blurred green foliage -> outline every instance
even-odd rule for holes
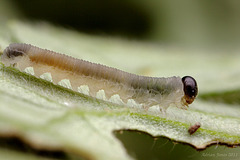
[[[11,0],[12,3],[17,10],[28,19],[37,20],[42,20],[80,30],[80,31],[97,34],[117,35],[123,37],[129,37],[160,42],[166,44],[183,44],[189,46],[212,46],[217,47],[224,46],[228,46],[232,47],[238,45],[240,38],[240,21],[239,17],[240,13],[240,1],[234,0],[195,0],[197,1],[185,0],[178,1],[172,0],[150,0],[146,1],[140,0],[100,0],[42,0]]]

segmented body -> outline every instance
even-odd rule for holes
[[[186,108],[187,103],[185,99],[184,86],[182,79],[178,77],[161,78],[141,76],[125,72],[117,69],[71,57],[66,55],[43,49],[27,44],[11,44],[5,49],[1,58],[3,63],[7,66],[13,66],[23,72],[27,67],[32,67],[34,71],[34,75],[37,77],[41,77],[44,73],[50,73],[52,78],[52,82],[56,84],[63,79],[67,79],[70,81],[71,87],[74,91],[79,91],[83,86],[87,87],[89,91],[88,94],[93,97],[99,97],[100,92],[105,94],[105,99],[109,99],[115,95],[119,95],[119,96],[124,104],[129,104],[132,100],[146,108],[156,105],[158,105],[163,108],[166,108],[173,104],[181,108]]]

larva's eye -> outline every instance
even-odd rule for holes
[[[196,83],[195,79],[190,76],[186,76],[182,78],[182,80],[184,87],[185,99],[188,104],[191,104],[194,100],[198,93],[197,83]]]

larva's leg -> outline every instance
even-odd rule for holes
[[[142,106],[145,111],[148,112],[149,108],[147,105],[144,105]]]
[[[159,106],[159,109],[162,114],[166,115],[166,111],[167,109]]]

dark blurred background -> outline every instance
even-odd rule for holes
[[[236,47],[240,41],[240,17],[240,0],[194,0],[196,1],[186,0],[177,1],[175,0],[150,0],[146,1],[140,0],[95,0],[8,0],[7,3],[11,3],[22,18],[47,21],[55,24],[74,29],[91,34],[110,35],[155,42],[159,42],[163,44],[168,44],[194,46],[217,46]]]
[[[139,37],[145,37],[150,29],[151,23],[150,16],[147,10],[144,6],[129,1],[115,0],[49,0],[35,0],[31,1],[27,0],[12,0],[17,5],[19,10],[24,14],[24,16],[35,20],[37,19],[44,20],[67,27],[73,28],[83,32],[98,34],[122,35],[126,36]]]

